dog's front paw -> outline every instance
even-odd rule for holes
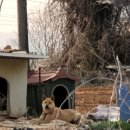
[[[37,119],[34,119],[29,122],[33,125],[37,125],[41,124],[41,121]]]
[[[34,124],[39,125],[43,123],[43,121],[39,120]]]
[[[36,125],[40,125],[42,123],[40,122],[39,121],[34,124]]]

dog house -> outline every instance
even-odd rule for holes
[[[33,71],[29,73],[28,80],[27,97],[27,106],[32,109],[39,114],[41,113],[42,108],[41,104],[43,95],[48,97],[53,96],[55,97],[55,103],[58,108],[66,98],[75,88],[75,82],[80,79],[77,79],[79,78],[73,76],[65,71],[63,68],[59,68],[57,71],[53,72],[41,72],[41,73]],[[75,108],[75,97],[74,92],[65,102],[61,107],[62,109],[69,108]]]
[[[28,64],[28,60],[31,59],[39,59],[44,57],[36,55],[17,52],[13,53],[14,52],[10,53],[0,52],[0,114],[8,114],[9,116],[18,117],[26,113],[26,106],[27,88],[27,78]]]

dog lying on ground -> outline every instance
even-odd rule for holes
[[[67,109],[61,110],[61,109],[56,107],[54,101],[54,97],[47,97],[43,99],[42,104],[43,111],[38,121],[38,124],[45,123],[51,123],[49,122],[56,119],[58,120],[62,120],[69,123],[77,124],[79,123],[81,118],[81,114],[77,111],[72,109]]]

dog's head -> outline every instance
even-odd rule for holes
[[[55,107],[54,98],[55,97],[44,97],[42,101],[42,104],[43,110],[50,111]]]

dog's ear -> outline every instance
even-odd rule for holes
[[[46,99],[46,96],[43,96],[42,99],[42,101]]]
[[[51,96],[51,100],[55,101],[55,97],[53,96]]]

